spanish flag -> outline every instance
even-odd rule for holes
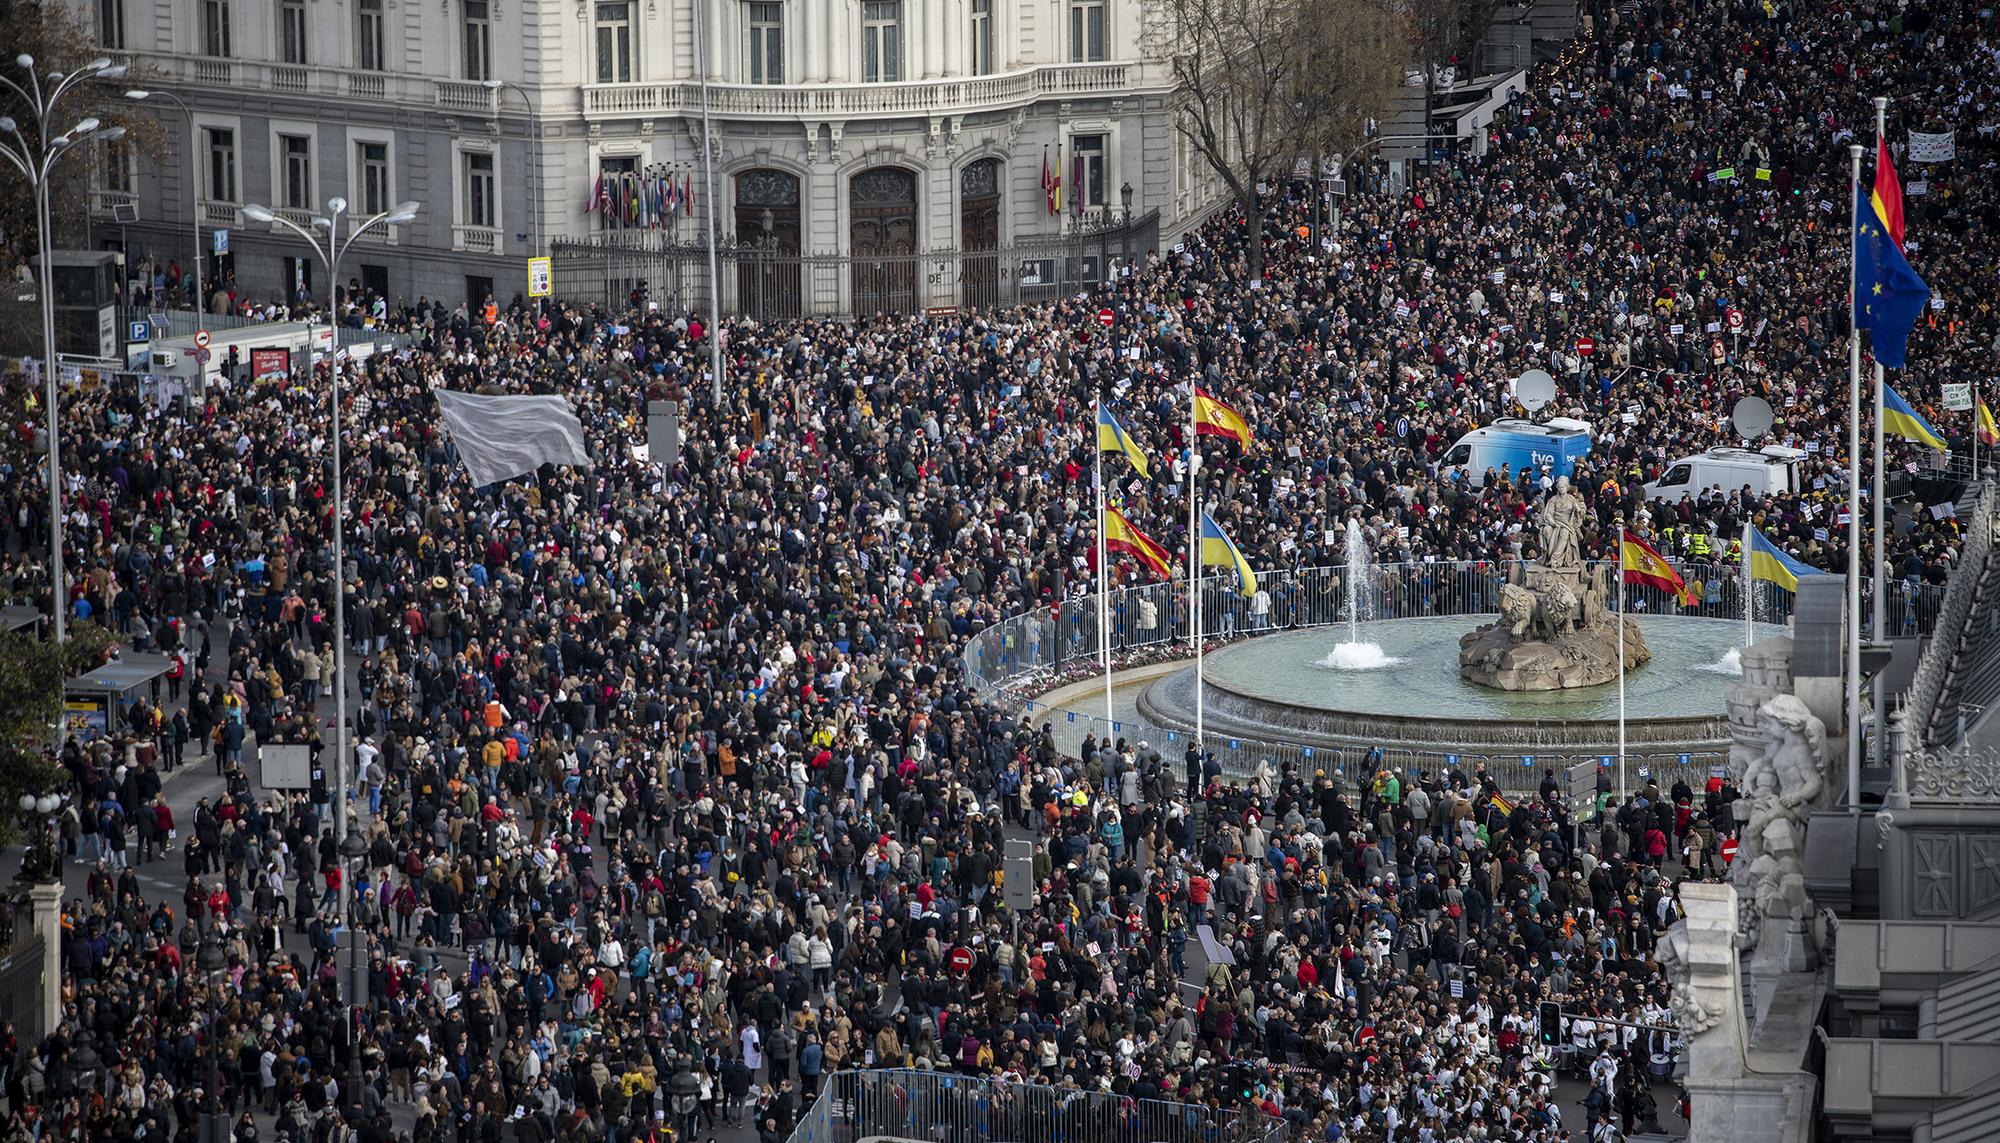
[[[1101,452],[1119,453],[1126,457],[1141,477],[1150,479],[1149,465],[1144,454],[1104,403],[1099,402],[1097,409],[1097,425],[1098,447]]]
[[[1628,529],[1622,532],[1621,553],[1621,564],[1624,582],[1650,585],[1675,594],[1684,606],[1692,606],[1694,602],[1692,593],[1682,578],[1662,556]]]
[[[1240,414],[1199,387],[1194,388],[1196,430],[1198,434],[1223,436],[1235,440],[1241,447],[1249,448],[1252,442],[1251,434],[1246,422]]]
[[[1239,594],[1247,598],[1255,595],[1258,588],[1257,578],[1247,559],[1207,513],[1202,512],[1199,535],[1200,543],[1200,558],[1203,566],[1218,566],[1230,568],[1236,573]]]
[[[1947,444],[1939,432],[1891,387],[1885,384],[1883,395],[1883,432],[1889,435],[1925,445],[1941,451],[1949,451]]]
[[[1751,527],[1750,532],[1750,547],[1745,553],[1752,579],[1767,581],[1796,592],[1800,578],[1824,574],[1795,559],[1778,547],[1758,529]]]
[[[1900,251],[1904,245],[1905,229],[1902,193],[1885,140],[1878,140],[1878,153],[1870,204],[1886,230],[1889,238]]]
[[[1107,509],[1105,521],[1105,539],[1107,549],[1127,553],[1138,559],[1163,579],[1172,579],[1169,553],[1160,545],[1134,527],[1117,509]]]
[[[1489,796],[1489,805],[1505,814],[1510,815],[1514,807],[1513,802],[1505,797],[1500,793],[1496,791]]]
[[[2000,427],[1996,427],[1995,418],[1982,398],[1978,403],[1976,418],[1976,430],[1979,441],[1989,446],[2000,445]]]

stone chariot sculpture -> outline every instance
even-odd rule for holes
[[[1580,537],[1588,511],[1565,477],[1559,479],[1537,514],[1536,529],[1545,558],[1516,567],[1500,590],[1500,618],[1461,637],[1461,676],[1475,683],[1502,690],[1532,691],[1588,687],[1616,680],[1621,669],[1628,671],[1650,660],[1650,652],[1636,622],[1625,616],[1624,661],[1619,663],[1617,617],[1607,606],[1608,592],[1604,568],[1591,569],[1581,558]]]

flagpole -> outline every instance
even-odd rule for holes
[[[1615,595],[1615,619],[1617,630],[1618,729],[1618,793],[1620,806],[1624,806],[1629,794],[1627,763],[1625,665],[1625,618],[1623,605],[1625,526],[1623,513],[1619,513],[1615,519],[1616,536],[1615,545],[1616,558],[1613,573],[1613,588]]]
[[[1106,736],[1112,733],[1114,720],[1112,674],[1110,650],[1109,601],[1110,580],[1108,564],[1106,501],[1101,447],[1093,447],[1097,490],[1099,591],[1098,596],[1100,653],[1104,671],[1106,712]],[[1092,417],[1093,435],[1102,415],[1102,399],[1100,395]]]
[[[1874,534],[1872,572],[1872,639],[1879,644],[1886,642],[1886,594],[1885,585],[1886,549],[1885,516],[1884,368],[1878,357],[1874,365],[1874,415],[1873,436],[1874,482],[1871,500],[1872,525]],[[1886,755],[1885,683],[1879,671],[1873,682],[1872,702],[1874,719],[1874,766],[1884,766]],[[1884,141],[1887,97],[1877,95],[1874,99],[1879,155]]]
[[[1858,263],[1852,247],[1850,255],[1849,501],[1848,555],[1846,728],[1847,734],[1847,793],[1849,814],[1860,814],[1860,550],[1861,542],[1860,333],[1858,323]],[[1859,235],[1859,194],[1862,146],[1850,144],[1852,233]]]
[[[1203,649],[1201,602],[1199,597],[1201,558],[1199,531],[1198,462],[1198,415],[1195,381],[1191,376],[1188,383],[1190,394],[1190,411],[1187,465],[1188,469],[1189,523],[1189,596],[1195,667],[1195,733],[1194,744],[1198,758],[1203,746],[1204,722]]]
[[[1749,649],[1754,639],[1754,608],[1753,604],[1754,578],[1752,567],[1752,536],[1754,529],[1750,521],[1746,519],[1741,544],[1741,567],[1744,603],[1745,639],[1743,651],[1746,662]]]

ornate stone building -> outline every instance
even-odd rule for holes
[[[109,55],[129,62],[169,136],[163,164],[112,155],[100,172],[92,207],[107,222],[116,204],[137,203],[141,220],[126,231],[136,251],[188,261],[197,219],[205,259],[217,259],[215,231],[230,231],[221,265],[256,296],[326,287],[289,233],[246,222],[241,206],[257,201],[303,221],[331,196],[344,196],[357,217],[407,199],[422,204],[416,222],[361,239],[340,272],[393,297],[509,298],[526,291],[527,258],[609,229],[658,231],[657,243],[697,243],[711,207],[725,244],[829,255],[1005,248],[1154,213],[1167,240],[1216,196],[1204,170],[1171,127],[1169,65],[1150,55],[1141,0],[96,0],[87,13]],[[713,202],[700,168],[704,62],[716,160]],[[1068,202],[1060,214],[1050,211],[1044,175],[1060,172]],[[624,195],[608,205],[598,187],[606,181]]]

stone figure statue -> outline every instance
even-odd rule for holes
[[[1757,947],[1765,921],[1797,922],[1810,915],[1803,870],[1804,829],[1822,789],[1827,743],[1824,725],[1797,696],[1780,693],[1758,707],[1757,722],[1767,744],[1741,776],[1742,799],[1737,814],[1743,823],[1731,878],[1742,898],[1738,943],[1745,950]]]
[[[1608,609],[1605,567],[1586,565],[1581,554],[1581,534],[1589,514],[1565,477],[1558,480],[1537,511],[1535,523],[1545,559],[1513,566],[1499,593],[1498,619],[1460,637],[1460,675],[1477,684],[1503,690],[1532,691],[1594,686],[1609,682],[1652,658],[1641,629],[1627,616],[1622,640],[1615,624],[1620,620]]]
[[[1543,552],[1544,563],[1551,569],[1565,571],[1581,567],[1580,538],[1587,511],[1583,501],[1572,492],[1569,477],[1560,477],[1539,509],[1536,527]]]

